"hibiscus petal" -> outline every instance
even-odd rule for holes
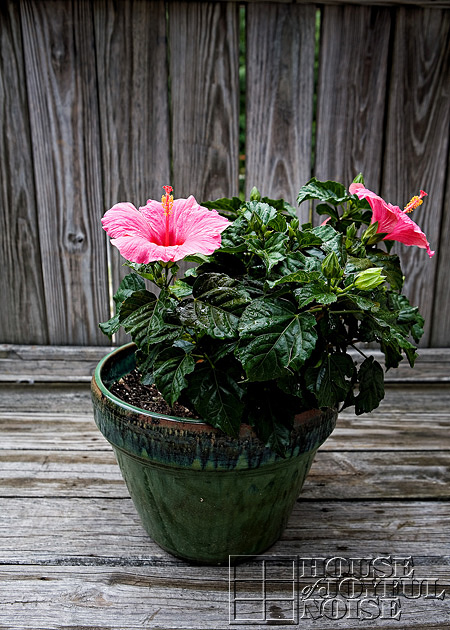
[[[397,223],[394,229],[382,240],[394,240],[409,246],[413,245],[427,250],[429,257],[433,256],[435,252],[431,250],[428,242],[426,236],[416,223],[405,213],[399,210]]]
[[[105,214],[102,219],[102,224],[108,235],[112,238],[117,238],[122,236],[131,235],[147,238],[150,236],[149,226],[145,218],[131,203],[125,202],[116,204],[109,210]]]
[[[177,261],[189,254],[197,253],[210,254],[220,246],[221,240],[220,234],[229,225],[229,221],[214,210],[209,210],[199,205],[192,195],[187,199],[178,199],[170,203],[171,210],[168,214],[162,202],[148,200],[147,205],[137,210],[131,203],[122,203],[115,206],[105,214],[102,220],[104,228],[113,239],[112,242],[126,259],[133,262],[144,263],[155,261]]]
[[[402,243],[406,245],[413,245],[426,249],[429,256],[432,257],[435,252],[431,250],[425,235],[417,224],[403,211],[398,206],[394,206],[386,202],[380,197],[360,184],[352,183],[349,188],[350,194],[356,194],[359,199],[366,198],[372,209],[372,218],[371,223],[378,222],[377,233],[387,233],[383,240],[394,240]]]

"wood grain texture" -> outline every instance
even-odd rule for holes
[[[236,3],[194,2],[170,2],[169,7],[169,26],[173,165],[173,178],[176,197],[183,197],[193,194],[198,201],[236,195],[238,191],[239,148],[238,143],[239,93],[238,58],[239,28],[239,7]]]
[[[441,499],[450,500],[450,443],[447,451],[397,451],[394,459],[391,452],[381,451],[367,452],[319,450],[309,473],[301,494],[301,500],[334,500],[337,496],[341,500]],[[25,453],[15,449],[0,449],[0,497],[37,498],[56,496],[60,498],[128,498],[129,494],[111,449],[105,451],[29,450]]]
[[[337,451],[384,450],[392,453],[407,450],[417,450],[419,444],[421,451],[441,451],[450,447],[448,428],[450,420],[450,388],[446,386],[432,386],[428,385],[403,387],[397,386],[387,388],[385,400],[372,413],[357,417],[349,408],[340,413],[336,429],[320,450]],[[94,424],[89,384],[85,383],[76,388],[73,384],[52,386],[48,384],[24,385],[1,385],[0,390],[0,429],[2,436],[0,449],[73,450],[109,450],[110,448]]]
[[[1,113],[0,134],[0,293],[2,300],[0,311],[0,338],[5,342],[26,341],[30,343],[48,343],[48,333],[43,292],[42,268],[37,229],[37,220],[34,179],[31,155],[31,143],[19,7],[17,2],[7,1],[0,4],[0,109]]]
[[[391,27],[391,12],[386,8],[344,5],[339,7],[329,6],[323,7],[320,46],[317,116],[317,141],[315,173],[319,179],[340,181],[348,186],[361,171],[365,177],[366,185],[374,190],[379,190],[381,179],[383,134],[388,73],[388,58]]]
[[[192,566],[165,553],[145,533],[120,475],[110,446],[94,426],[88,383],[47,383],[31,385],[6,383],[0,386],[0,605],[0,626],[12,630],[59,630],[64,627],[82,630],[136,630],[141,627],[163,630],[223,630],[229,627],[229,567]],[[341,413],[336,430],[319,450],[304,489],[296,503],[284,534],[266,555],[312,558],[374,558],[378,556],[411,557],[416,580],[438,580],[438,591],[448,594],[444,599],[408,598],[400,593],[401,621],[386,618],[377,628],[420,630],[446,630],[450,613],[449,527],[450,521],[449,483],[450,465],[450,386],[445,384],[392,384],[378,410],[359,418],[348,410]],[[50,365],[49,348],[0,347],[0,357],[17,363],[46,356]],[[340,620],[322,618],[313,622],[314,628],[356,630],[370,625],[357,618]],[[261,590],[261,560],[252,558],[237,567],[236,578],[260,580],[249,588]],[[281,607],[269,609],[269,621],[286,630],[293,626],[284,623]],[[287,596],[292,585],[279,583],[270,593],[278,597]],[[315,578],[299,577],[298,590],[314,587]],[[81,358],[87,361],[102,348],[86,348]],[[76,350],[66,348],[67,365],[76,360]],[[65,360],[53,350],[53,365],[58,369]],[[427,354],[429,372],[433,370],[432,356]],[[372,595],[373,583],[367,580],[368,593]],[[313,628],[302,619],[302,627]]]
[[[450,275],[449,270],[450,250],[450,241],[448,237],[450,233],[450,182],[448,175],[450,164],[450,153],[447,164],[447,176],[445,186],[442,214],[440,228],[440,236],[435,256],[437,257],[437,265],[436,280],[433,299],[433,315],[431,323],[431,336],[429,344],[432,347],[443,346],[450,347]]]
[[[146,566],[125,567],[121,566],[4,566],[0,574],[3,598],[9,605],[1,606],[0,623],[11,630],[44,628],[48,630],[58,630],[64,626],[75,630],[135,630],[139,628],[205,630],[222,630],[229,628],[228,591],[229,586],[228,567],[206,567],[162,566],[157,556]],[[447,600],[403,600],[401,620],[386,620],[374,627],[407,630],[446,630],[449,611]],[[309,629],[327,630],[335,628],[348,630],[365,627],[360,620],[345,619],[345,626],[341,621],[322,619],[307,625],[304,618],[299,626]],[[448,585],[432,558],[423,557],[415,574],[419,577],[437,575],[443,588]],[[237,576],[249,574],[257,587],[261,563],[257,560],[240,566]],[[271,613],[268,621],[282,630],[289,630],[294,626],[288,625]],[[280,595],[289,596],[289,584],[282,584],[276,592]],[[262,629],[268,626],[250,624],[231,626]],[[312,586],[312,580],[302,580],[299,585],[300,589],[307,585]]]
[[[80,628],[139,628],[218,630],[229,627],[228,608],[228,567],[195,567],[174,559],[156,546],[143,532],[130,500],[43,500],[34,503],[6,500],[17,516],[10,523],[14,536],[3,535],[1,540],[3,564],[0,575],[2,583],[2,600],[9,605],[1,607],[0,622],[11,628],[60,628],[66,626]],[[353,502],[331,507],[329,502],[297,503],[283,538],[269,550],[274,554],[307,557],[367,557],[390,555],[400,557],[413,556],[415,577],[437,579],[442,590],[449,587],[449,575],[444,556],[448,543],[445,533],[450,517],[448,505],[413,502],[400,506],[392,501],[371,503]],[[409,630],[444,629],[450,610],[448,598],[433,601],[422,598],[415,600],[402,598],[402,627]],[[261,562],[251,559],[237,570],[236,574],[260,578]],[[336,620],[321,619],[319,628],[361,628],[361,619],[345,619],[345,626],[336,625]],[[63,525],[59,536],[50,536],[57,521]],[[382,627],[398,628],[398,620],[387,620]],[[311,584],[310,580],[300,579],[300,587]],[[293,625],[278,625],[286,630]],[[0,504],[5,514],[5,500]]]
[[[263,195],[273,198],[284,197],[290,204],[295,205],[299,189],[311,176],[311,144],[313,112],[315,9],[313,5],[301,6],[251,3],[247,8],[246,164],[246,185],[248,194],[253,186],[257,187]],[[308,220],[307,214],[302,210],[302,220]]]
[[[57,382],[61,383],[70,382],[89,382],[97,364],[114,347],[110,346],[30,346],[14,344],[0,344],[0,382]],[[405,358],[396,369],[392,369],[385,372],[385,383],[413,384],[424,383],[437,384],[450,382],[450,349],[434,349],[421,348],[413,370]],[[374,357],[384,368],[384,356],[381,351],[364,349],[364,353]],[[353,360],[360,364],[362,355],[355,351],[348,352]]]
[[[140,0],[130,2],[126,0],[101,0],[93,3],[100,118],[104,202],[101,212],[122,201],[130,201],[135,207],[144,206],[148,199],[160,199],[163,192],[162,186],[170,183],[169,96],[168,91],[166,31],[166,19],[164,2]],[[124,260],[115,247],[109,245],[112,289],[116,291],[122,278],[130,270],[123,266]],[[122,331],[117,335],[116,343],[124,343],[129,337]],[[105,236],[99,221],[95,228]],[[109,315],[107,309],[102,319],[107,319]]]
[[[103,236],[97,228],[102,212],[102,192],[99,118],[92,16],[90,3],[81,2],[70,4],[49,0],[38,2],[24,0],[20,5],[23,32],[37,206],[44,289],[50,343],[100,344],[106,342],[97,325],[104,314],[108,299],[106,244]]]
[[[444,210],[444,198],[449,145],[450,43],[450,12],[400,8],[396,12],[396,23],[391,77],[386,146],[384,157],[383,195],[386,200],[402,208],[421,188],[429,193],[428,199],[412,216],[426,234],[433,250],[439,247],[439,232]],[[437,336],[441,345],[448,346],[450,342],[450,329],[443,330],[446,315],[442,318],[438,310],[433,311],[434,288],[438,263],[442,265],[447,277],[448,263],[437,255],[431,261],[421,248],[398,246],[406,279],[405,290],[412,304],[418,304],[425,319],[425,332],[422,343],[428,345],[431,338],[431,326],[438,331]],[[440,308],[445,308],[448,303],[448,277],[443,286],[441,277],[440,291],[441,295]],[[420,23],[420,37],[416,37]],[[450,209],[447,203],[446,212]]]

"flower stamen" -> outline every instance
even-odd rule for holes
[[[408,203],[404,209],[405,214],[406,213],[410,213],[411,212],[423,203],[422,198],[428,195],[425,191],[421,190],[419,196],[413,196],[409,203]]]
[[[161,200],[166,216],[167,216],[171,213],[173,206],[173,196],[171,193],[173,192],[173,188],[170,186],[163,186],[164,190],[165,190],[166,194],[162,196]]]

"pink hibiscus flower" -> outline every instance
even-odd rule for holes
[[[407,214],[422,203],[422,198],[428,194],[420,190],[420,195],[413,198],[403,211],[397,206],[393,206],[371,191],[365,188],[363,184],[354,183],[349,186],[349,194],[356,194],[359,199],[367,199],[372,210],[372,215],[371,224],[378,222],[377,233],[385,233],[386,235],[383,240],[392,240],[400,242],[406,245],[414,245],[426,249],[429,256],[432,257],[435,252],[430,250],[430,246],[425,235],[419,227]]]
[[[221,233],[230,223],[215,210],[210,210],[199,205],[193,196],[186,199],[173,199],[171,186],[164,186],[167,195],[163,195],[161,202],[148,199],[147,206],[137,209],[130,203],[126,202],[117,204],[107,211],[102,219],[103,228],[111,238],[111,243],[118,248],[122,256],[130,262],[145,263],[156,261],[178,261],[190,254],[211,254],[221,245]]]

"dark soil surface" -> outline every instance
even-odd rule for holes
[[[165,401],[155,385],[143,385],[140,381],[139,371],[135,370],[120,379],[109,388],[112,393],[123,401],[145,410],[151,411],[156,413],[179,417],[198,419],[198,415],[179,403],[175,403],[171,408]]]

